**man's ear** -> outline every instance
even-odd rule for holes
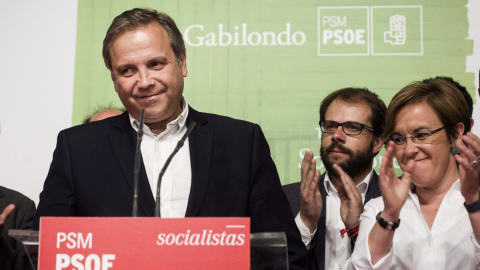
[[[113,82],[115,91],[118,93],[117,88],[116,78],[114,73],[113,72],[112,70],[111,72],[111,78]]]
[[[184,53],[180,56],[181,64],[180,62],[180,67],[182,70],[183,77],[187,77],[187,70],[186,57],[186,53]]]
[[[378,154],[382,147],[384,143],[385,139],[384,135],[383,134],[375,138],[373,150],[373,154],[376,155]]]

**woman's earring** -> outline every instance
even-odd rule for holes
[[[456,145],[453,145],[452,147],[452,151],[454,155],[456,155],[460,154],[460,152],[458,148],[457,149]]]

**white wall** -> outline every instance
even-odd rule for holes
[[[479,83],[480,55],[480,1],[476,0],[469,0],[467,7],[468,7],[468,15],[470,28],[469,29],[469,39],[474,40],[474,48],[473,55],[467,57],[466,66],[466,71],[472,72],[476,74],[475,84],[477,90],[479,87]],[[476,103],[474,105],[473,117],[475,122],[473,127],[472,132],[478,136],[480,136],[480,102],[479,92],[475,90],[475,99]]]
[[[50,164],[58,132],[62,129],[71,126],[72,110],[77,8],[77,0],[50,0],[44,1],[26,0],[0,1],[0,185],[20,191],[38,203],[38,197]]]
[[[46,1],[24,0],[0,1],[0,185],[20,191],[37,202],[50,163],[58,132],[71,125],[77,12],[77,0],[50,0]],[[467,57],[467,71],[474,72],[478,78],[478,71],[480,67],[480,0],[470,0],[468,5],[470,25],[470,39],[474,39],[474,55]],[[474,132],[480,136],[480,105],[477,101],[474,112],[475,125]],[[476,100],[480,99],[476,91]],[[478,89],[478,79],[476,83]]]

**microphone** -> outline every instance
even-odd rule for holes
[[[134,193],[133,200],[132,217],[138,217],[138,190],[139,182],[140,166],[142,158],[141,157],[140,148],[142,140],[143,134],[143,129],[145,114],[145,109],[140,110],[140,120],[139,129],[137,133],[137,140],[135,152],[134,171]]]
[[[196,124],[196,122],[192,121],[188,127],[187,130],[181,139],[178,141],[177,145],[174,150],[168,158],[159,174],[157,185],[156,196],[155,217],[160,217],[160,193],[161,181],[164,174],[166,170],[174,156],[180,149],[184,144],[185,141],[190,133],[193,129]]]

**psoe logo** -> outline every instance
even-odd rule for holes
[[[384,41],[385,43],[389,43],[392,45],[404,45],[406,41],[406,17],[401,15],[394,15],[389,18],[390,23],[390,27],[389,31],[385,31],[384,34]]]
[[[225,29],[223,24],[218,24],[216,31],[206,32],[204,26],[197,24],[188,26],[184,33],[184,37],[186,44],[194,47],[205,46],[256,46],[260,45],[265,46],[282,46],[303,45],[306,41],[306,36],[304,32],[300,31],[292,32],[291,23],[287,22],[284,31],[279,32],[269,31],[260,32],[254,31],[249,31],[247,23],[244,23],[239,26],[234,26],[232,33]]]

